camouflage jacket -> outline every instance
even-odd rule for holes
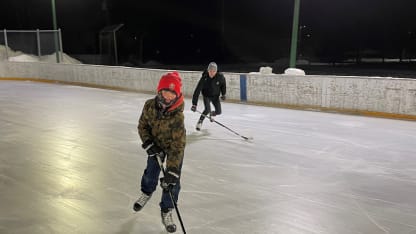
[[[161,114],[156,107],[156,100],[154,98],[146,101],[139,119],[138,128],[138,133],[143,143],[150,140],[163,149],[167,156],[166,167],[174,169],[180,173],[180,166],[183,160],[186,141],[186,131],[184,125],[184,113],[183,115],[184,106],[183,101],[178,107],[163,114]]]

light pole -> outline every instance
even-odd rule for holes
[[[296,59],[297,47],[297,43],[299,24],[299,16],[300,4],[300,0],[295,0],[294,8],[294,12],[292,30],[291,45],[290,58],[290,62],[289,67],[291,68],[295,68],[296,66]]]
[[[53,23],[54,37],[55,46],[56,60],[59,64],[60,60],[59,52],[58,37],[57,24],[56,15],[56,11],[55,0],[51,0],[52,10]]]

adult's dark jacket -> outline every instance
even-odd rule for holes
[[[203,96],[212,98],[217,97],[221,95],[226,95],[226,81],[224,76],[222,73],[218,72],[216,74],[213,78],[210,78],[208,72],[204,71],[195,89],[193,96],[192,103],[193,105],[197,105],[199,96],[201,92]]]

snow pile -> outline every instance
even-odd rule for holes
[[[25,54],[19,51],[14,51],[8,47],[7,48],[7,55],[6,52],[6,48],[4,45],[0,45],[0,61],[2,60],[6,60],[16,62],[39,62],[56,63],[56,53],[50,54],[51,55],[39,56],[41,57],[34,55]],[[70,64],[80,64],[83,63],[75,59],[64,53],[62,53],[62,59],[61,63]]]
[[[6,46],[2,45],[0,45],[0,61],[3,60],[7,60],[7,56],[16,56],[22,54],[21,52],[17,52],[13,51],[10,47],[7,47],[7,54],[6,51]]]
[[[272,72],[272,68],[270,67],[261,67],[260,70],[260,74],[266,75],[273,74]]]
[[[7,59],[6,58],[6,53],[5,46],[0,45],[0,61],[3,60]]]
[[[20,55],[9,57],[8,61],[19,62],[39,62],[39,61],[38,57],[32,56],[34,55],[21,54]]]
[[[304,70],[295,68],[288,68],[284,71],[284,75],[291,75],[304,76],[306,75]]]
[[[83,64],[80,61],[75,59],[64,53],[62,53],[62,59],[61,63],[70,64]],[[56,53],[53,53],[53,54],[42,56],[41,57],[40,61],[44,62],[55,63],[56,63]]]
[[[252,74],[267,75],[271,75],[275,73],[272,73],[272,68],[267,66],[268,67],[260,67],[259,72],[251,72],[248,74]]]

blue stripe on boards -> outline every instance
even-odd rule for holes
[[[240,75],[240,100],[244,102],[248,101],[247,100],[247,76],[245,74],[241,74],[243,75]]]

